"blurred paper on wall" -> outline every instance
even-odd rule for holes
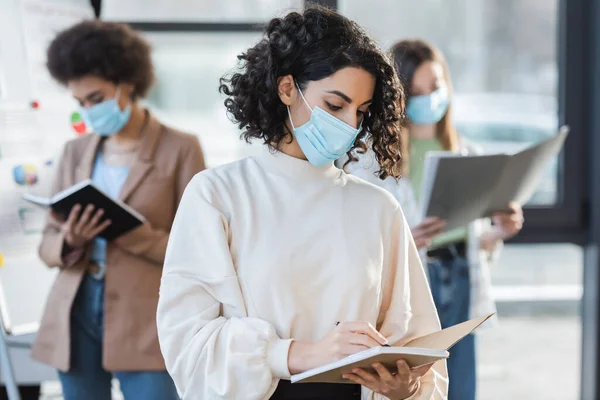
[[[85,0],[12,0],[0,6],[0,76],[2,90],[0,94],[0,253],[3,257],[3,266],[0,272],[0,283],[4,292],[5,306],[12,326],[34,323],[39,320],[48,291],[53,281],[56,271],[48,269],[38,257],[38,247],[46,216],[44,210],[22,200],[22,194],[27,193],[43,196],[49,195],[56,164],[66,141],[75,138],[77,134],[72,119],[72,114],[78,107],[67,90],[54,82],[46,69],[46,48],[58,32],[80,21],[94,16],[90,2]]]

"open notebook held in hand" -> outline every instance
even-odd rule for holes
[[[133,229],[141,225],[145,222],[145,218],[123,202],[117,199],[114,199],[96,187],[91,180],[88,179],[60,192],[51,198],[47,198],[28,194],[24,194],[23,198],[28,201],[43,207],[49,207],[57,214],[66,219],[75,204],[79,204],[84,208],[90,204],[94,205],[96,210],[103,209],[104,213],[100,222],[110,218],[111,224],[102,232],[98,236],[108,240],[112,240]]]
[[[472,332],[487,320],[494,315],[493,313],[487,316],[476,318],[412,340],[400,347],[390,347],[384,346],[371,348],[335,362],[291,376],[291,383],[306,383],[310,382],[333,383],[354,383],[342,378],[343,373],[351,373],[353,368],[361,368],[373,372],[372,364],[379,362],[391,371],[395,370],[397,360],[404,359],[411,368],[417,367],[434,363],[440,360],[448,358],[448,351],[453,345]]]

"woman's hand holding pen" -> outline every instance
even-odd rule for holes
[[[370,348],[385,345],[387,344],[387,339],[380,334],[369,322],[346,322],[340,323],[321,340],[313,343],[293,341],[290,348],[288,358],[288,366],[291,373],[295,374],[336,361],[340,359]]]
[[[64,233],[65,242],[69,247],[74,249],[83,247],[87,243],[96,237],[100,233],[110,225],[111,220],[100,221],[104,213],[102,209],[95,211],[93,205],[89,205],[81,212],[82,207],[77,203],[71,210],[67,219],[61,222],[61,228]],[[60,221],[60,217],[53,213],[53,217]]]

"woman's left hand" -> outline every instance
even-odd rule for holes
[[[505,240],[511,238],[520,232],[523,226],[524,220],[522,207],[516,203],[511,203],[508,208],[507,212],[499,212],[494,214],[492,218],[494,225],[498,232],[498,240]]]
[[[421,378],[431,369],[432,365],[428,365],[416,368],[411,370],[405,361],[401,359],[397,361],[398,372],[393,374],[380,363],[373,364],[373,368],[377,371],[376,375],[359,368],[353,369],[352,374],[344,374],[343,378],[348,379],[392,400],[402,400],[410,397],[419,389]]]

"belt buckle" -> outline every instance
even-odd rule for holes
[[[100,271],[100,266],[95,263],[89,263],[87,268],[87,272],[92,275],[97,275]]]
[[[456,244],[452,243],[451,244],[447,246],[447,247],[453,258],[457,258],[460,257],[459,251],[458,250]]]

